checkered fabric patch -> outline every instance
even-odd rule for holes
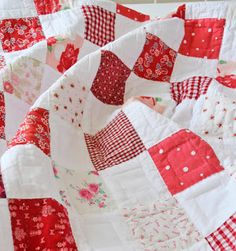
[[[196,99],[196,100],[202,95],[206,93],[210,84],[212,80],[212,79],[208,77],[203,77],[199,76],[197,77],[193,77],[183,81],[184,82],[175,82],[171,83],[171,95],[173,99],[177,102],[177,104],[181,103],[184,99],[188,98],[189,99]]]
[[[100,171],[107,168],[121,163],[129,160],[135,157],[145,150],[145,147],[142,142],[126,115],[121,111],[106,127],[94,135],[85,134],[85,138],[90,156],[96,170]]]
[[[82,6],[82,8],[85,18],[85,38],[91,42],[101,47],[114,40],[115,38],[115,22],[116,14],[108,11],[98,6]]]
[[[206,239],[211,247],[214,251],[231,251],[236,250],[236,214],[234,214],[226,221],[215,231],[209,235]]]
[[[0,38],[2,43],[2,47],[5,52],[8,52],[22,50],[27,48],[33,45],[39,41],[45,39],[40,21],[38,17],[26,17],[28,18],[9,19],[5,19],[0,21]]]

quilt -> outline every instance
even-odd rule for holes
[[[0,250],[7,251],[205,251],[236,251],[236,44],[236,4],[232,2],[198,3],[184,4],[164,19],[156,18],[152,20],[148,16],[107,0],[3,0],[0,4],[1,19],[0,24],[0,151],[1,156],[0,207]]]

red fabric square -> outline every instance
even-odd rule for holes
[[[185,19],[186,13],[186,5],[184,4],[180,6],[179,6],[177,10],[173,15],[172,13],[172,17],[177,17],[183,19]]]
[[[0,92],[0,139],[5,139],[5,104],[4,93],[2,92]]]
[[[29,18],[9,19],[5,19],[1,21],[0,22],[0,38],[2,42],[2,47],[5,52],[17,51],[20,50],[25,49],[33,45],[39,41],[45,39],[40,22],[39,18],[37,17],[27,17]]]
[[[177,102],[177,104],[181,103],[184,99],[188,98],[189,99],[196,99],[196,100],[202,95],[206,93],[210,84],[213,78],[197,76],[199,77],[193,77],[188,79],[181,82],[175,82],[171,83],[171,95],[173,99]]]
[[[143,78],[156,81],[160,81],[169,82],[173,69],[177,53],[166,45],[166,44],[153,34],[147,33],[146,36],[146,41],[143,50],[140,55],[133,69],[134,73],[140,77]]]
[[[236,75],[232,74],[231,75],[219,76],[215,79],[219,82],[219,83],[229,88],[231,88],[235,89],[236,87]]]
[[[222,41],[224,31],[225,19],[207,18],[205,19],[191,19],[185,20],[185,34],[179,49],[179,53],[183,54],[183,55],[201,58],[205,57],[209,59],[218,59]]]
[[[1,172],[0,174],[0,198],[6,198],[5,190],[4,185],[2,178]]]
[[[145,147],[142,142],[126,115],[121,111],[106,127],[94,135],[85,134],[85,138],[90,157],[94,165],[95,169],[99,171],[107,168],[121,163],[129,160],[135,157],[145,150]]]
[[[217,251],[236,250],[236,214],[234,214],[226,221],[215,231],[208,236],[207,237],[206,239],[211,247],[213,251]]]
[[[132,9],[131,9],[119,4],[117,4],[117,7],[116,12],[119,14],[124,16],[128,18],[136,21],[143,22],[150,20],[150,16],[136,11]]]
[[[65,250],[72,251],[78,251],[72,232],[68,216],[66,209],[55,200],[49,198],[47,199],[9,199],[8,204],[10,213],[12,232],[14,247],[16,251],[44,251],[42,250],[59,251]]]
[[[173,195],[182,191],[215,173],[219,172],[223,170],[223,168],[220,163],[213,150],[205,141],[195,134],[188,130],[181,130],[167,138],[156,145],[149,149],[150,154],[169,190]]]
[[[15,137],[9,142],[8,147],[10,148],[16,145],[23,144],[33,144],[35,145],[43,151],[46,155],[50,155],[50,131],[48,119],[49,118],[49,114],[48,110],[41,108],[34,108],[27,114],[23,122],[17,132]]]
[[[101,51],[101,60],[100,65],[98,69],[97,74],[92,85],[91,90],[95,97],[105,104],[117,105],[121,105],[124,103],[125,83],[131,72],[131,71],[116,55],[109,51]]]
[[[43,15],[53,13],[59,11],[61,8],[61,4],[60,6],[59,0],[34,0],[35,5],[37,12],[39,15]]]
[[[90,6],[82,6],[82,8],[85,18],[85,39],[86,39],[95,44],[101,47],[114,40],[115,38],[115,22],[116,14],[106,10],[98,6],[94,6],[92,5]]]

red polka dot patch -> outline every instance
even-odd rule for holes
[[[0,38],[2,42],[2,47],[5,52],[17,51],[20,50],[25,49],[33,45],[39,41],[45,39],[40,22],[39,18],[37,17],[26,17],[28,18],[10,19],[5,19],[0,21]]]
[[[212,80],[211,78],[207,77],[203,77],[197,76],[199,77],[193,77],[183,81],[184,82],[177,82],[171,83],[171,94],[172,98],[176,101],[177,104],[181,103],[184,99],[188,98],[189,99],[196,99],[196,100],[202,95],[206,93],[210,84]]]
[[[185,34],[179,49],[179,53],[188,56],[201,58],[205,57],[209,59],[218,59],[222,41],[224,31],[225,19],[207,18],[203,19],[193,19],[185,20]]]
[[[12,229],[13,241],[15,250],[20,251],[26,251],[59,250],[64,250],[77,251],[77,249],[70,225],[69,221],[68,214],[65,208],[56,201],[52,199],[9,199],[9,207]]]
[[[182,191],[215,173],[222,171],[224,167],[222,167],[212,148],[203,140],[200,137],[188,130],[181,130],[176,133],[172,135],[156,145],[149,149],[150,154],[169,190],[173,195]]]
[[[117,8],[116,12],[121,15],[122,15],[130,19],[140,22],[144,22],[150,20],[150,16],[148,15],[143,14],[119,4],[117,4]]]
[[[95,44],[101,47],[114,40],[115,38],[115,22],[116,14],[106,10],[98,6],[82,6],[82,10],[84,14],[85,20],[85,39],[86,39]]]
[[[95,97],[105,104],[116,105],[122,105],[124,102],[125,84],[131,72],[131,71],[116,55],[109,51],[101,51],[101,60],[99,68],[96,76],[92,85],[91,90]]]
[[[142,78],[148,79],[149,80],[169,82],[173,69],[176,57],[176,52],[170,48],[162,41],[157,37],[150,33],[146,33],[146,41],[143,50],[140,55],[134,66],[133,70],[135,74]]]
[[[119,164],[129,160],[137,156],[146,149],[142,142],[126,115],[121,111],[106,127],[94,135],[85,134],[85,138],[88,150],[92,161],[94,165],[95,169],[99,171]]]
[[[35,145],[43,151],[46,155],[50,155],[50,134],[49,123],[48,118],[49,120],[49,114],[48,110],[41,108],[34,108],[27,114],[24,120],[16,134],[16,136],[9,142],[8,147],[10,148],[16,145],[23,144],[33,144]]]

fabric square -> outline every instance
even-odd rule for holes
[[[109,51],[101,51],[101,61],[95,78],[92,85],[91,90],[95,97],[105,104],[118,105],[122,105],[124,102],[125,84],[131,72],[131,71],[116,55]]]
[[[172,13],[172,17],[179,17],[177,18],[185,19],[186,15],[186,4],[182,4],[184,5],[179,6],[177,10],[173,15]]]
[[[8,205],[10,213],[13,241],[15,250],[21,251],[30,250],[40,251],[41,250],[67,250],[76,251],[78,250],[72,233],[68,216],[68,213],[65,208],[56,201],[56,200],[48,198],[48,199],[8,199]]]
[[[49,114],[48,110],[41,108],[34,108],[27,114],[23,122],[17,132],[15,137],[8,143],[8,147],[10,148],[16,145],[27,144],[33,144],[35,145],[43,151],[46,155],[50,155],[50,132],[49,123],[48,118],[49,120]]]
[[[34,0],[35,6],[38,14],[41,15],[50,14],[58,11],[61,10],[61,6],[62,7],[59,1],[60,0]]]
[[[4,186],[1,173],[0,174],[0,198],[6,198],[6,195]]]
[[[213,251],[218,251],[235,250],[236,246],[236,214],[234,214],[217,229],[212,233],[208,236],[206,238]]]
[[[82,6],[82,8],[85,18],[85,39],[86,39],[95,44],[101,47],[114,40],[115,38],[115,22],[116,14],[106,10],[98,6]]]
[[[5,104],[4,93],[2,92],[0,92],[0,139],[4,139],[6,138],[5,135]]]
[[[181,103],[184,99],[188,98],[189,99],[193,99],[197,100],[201,95],[206,94],[207,91],[210,84],[212,80],[212,78],[206,77],[197,76],[188,79],[181,82],[175,82],[171,83],[171,90],[170,88],[172,98],[177,102],[177,104]]]
[[[2,42],[2,47],[5,52],[8,52],[22,50],[27,48],[33,45],[39,41],[44,39],[45,38],[43,33],[42,28],[40,21],[38,17],[26,17],[28,18],[10,19],[5,19],[0,21],[0,38]]]
[[[232,74],[228,75],[222,76],[219,76],[215,79],[221,84],[229,88],[236,89],[236,75]]]
[[[129,160],[135,157],[145,150],[145,147],[142,142],[129,120],[126,116],[122,110],[105,128],[98,132],[94,135],[85,134],[85,138],[90,157],[94,165],[95,169],[99,171],[113,166]]]
[[[136,11],[132,9],[126,7],[120,4],[117,4],[117,7],[116,12],[130,19],[140,22],[144,22],[150,20],[150,16]]]
[[[223,170],[223,168],[220,163],[212,148],[201,138],[192,132],[188,130],[181,130],[167,138],[148,150],[156,166],[167,186],[169,190],[173,195],[182,191],[202,180],[214,174]]]
[[[133,208],[124,208],[122,211],[123,216],[127,222],[130,229],[130,232],[135,239],[140,243],[143,249],[141,250],[148,250],[152,251],[156,250],[160,251],[177,250],[187,250],[198,241],[202,240],[202,237],[193,224],[189,219],[182,208],[178,204],[174,198],[170,198],[172,199],[157,201],[159,202],[147,205],[137,205]]]
[[[183,39],[179,49],[179,53],[188,56],[203,58],[205,57],[209,59],[218,59],[222,41],[224,31],[225,19],[206,18],[204,19],[189,19],[185,21],[185,35]]]
[[[150,33],[146,33],[146,41],[143,50],[140,55],[134,66],[133,70],[135,74],[142,78],[156,81],[160,81],[169,82],[173,69],[177,53],[166,45],[161,39],[154,35]]]

